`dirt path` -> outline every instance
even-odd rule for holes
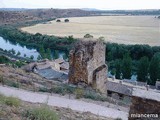
[[[75,110],[83,112],[87,111],[93,113],[93,114],[97,114],[101,116],[109,117],[114,118],[122,118],[123,120],[127,120],[128,116],[128,114],[127,112],[119,111],[115,109],[106,107],[99,105],[94,104],[92,103],[88,103],[83,101],[77,100],[73,100],[61,97],[53,96],[49,95],[51,94],[38,93],[15,88],[0,86],[0,93],[1,93],[7,96],[12,96],[17,97],[22,100],[25,101],[35,103],[46,103],[51,106],[53,106],[69,108],[73,110]]]

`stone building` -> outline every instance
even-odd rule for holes
[[[75,45],[74,49],[70,51],[69,60],[69,82],[75,84],[77,84],[81,82],[86,83],[86,84],[91,86],[95,89],[100,91],[101,92],[105,93],[106,91],[106,85],[105,83],[107,79],[106,75],[107,73],[107,67],[105,63],[105,46],[102,41],[95,41],[87,39],[86,40],[80,41],[78,41]]]

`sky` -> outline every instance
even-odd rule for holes
[[[64,9],[69,8],[94,8],[104,10],[125,10],[142,9],[160,9],[160,0],[0,0],[0,8],[60,8]]]

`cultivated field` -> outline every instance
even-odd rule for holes
[[[92,17],[77,17],[69,18],[70,22],[68,23],[63,22],[65,18],[61,18],[61,22],[52,21],[44,24],[36,24],[38,25],[22,28],[23,31],[26,31],[30,33],[39,33],[58,36],[67,36],[72,35],[76,38],[83,38],[84,35],[88,33],[94,36],[94,38],[98,38],[102,36],[104,37],[106,41],[119,43],[130,44],[148,44],[152,46],[157,45],[155,46],[159,45],[160,47],[160,20],[156,18],[153,17],[155,16],[96,16]]]

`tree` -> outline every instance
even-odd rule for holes
[[[59,54],[58,50],[54,50],[54,59],[58,59],[59,58]]]
[[[64,55],[63,53],[63,59],[66,60],[67,58],[66,52]]]
[[[123,58],[122,65],[122,70],[123,78],[126,79],[130,79],[131,77],[132,64],[132,60],[130,56],[129,57],[129,53],[126,53]]]
[[[105,38],[102,36],[98,38],[98,40],[103,42],[104,43],[105,42]]]
[[[69,19],[65,19],[64,22],[69,22]]]
[[[142,82],[146,82],[148,78],[148,73],[149,65],[149,61],[148,57],[142,57],[139,62],[138,65],[137,78],[137,80]]]
[[[151,60],[149,68],[150,79],[149,84],[154,85],[155,85],[156,82],[159,78],[160,80],[160,52],[158,53],[156,53]]]
[[[18,50],[17,55],[18,56],[22,55],[21,54]]]
[[[83,38],[93,38],[93,36],[89,34],[87,34],[83,36],[85,37]]]
[[[37,60],[41,60],[41,56],[39,55],[38,54]]]
[[[41,46],[39,50],[39,51],[41,55],[42,59],[44,59],[46,55],[45,56],[45,51],[43,46]]]
[[[116,79],[120,79],[121,77],[121,60],[119,59],[118,58],[115,62],[116,75],[116,77],[115,75]]]
[[[26,57],[26,54],[24,54],[24,57]]]
[[[68,35],[67,39],[69,43],[70,43],[74,42],[75,38],[74,40],[73,35],[69,36]]]
[[[115,76],[114,75],[116,74],[116,70],[117,69],[113,68],[111,70],[111,75]]]
[[[61,20],[59,19],[57,19],[56,22],[61,22]]]
[[[12,47],[11,52],[13,54],[15,54],[16,53],[14,49]]]
[[[48,47],[47,49],[46,52],[46,56],[49,60],[53,59],[51,57],[51,51]]]
[[[34,57],[33,54],[32,56],[31,54],[30,59],[32,59],[33,61]]]
[[[0,55],[0,64],[8,63],[9,61],[10,60],[6,57],[2,55],[1,57]]]

